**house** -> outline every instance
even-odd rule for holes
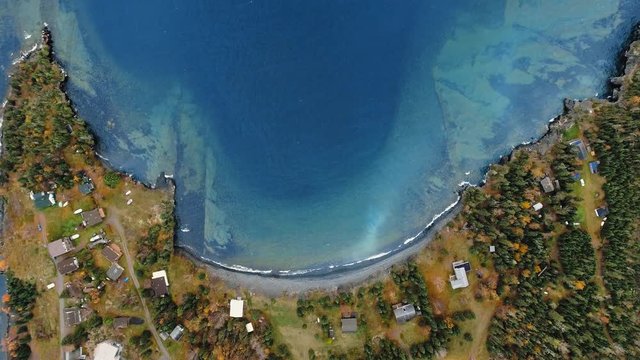
[[[66,275],[78,269],[79,269],[79,263],[76,257],[70,257],[72,258],[67,258],[60,261],[56,264],[58,271],[61,275]]]
[[[118,261],[118,260],[122,255],[122,253],[118,250],[110,246],[105,246],[101,252],[104,257],[108,259],[111,263]]]
[[[83,354],[82,346],[78,348],[68,352],[66,351],[65,350],[63,359],[66,360],[85,360],[87,356]]]
[[[182,336],[184,332],[184,327],[181,325],[176,325],[176,327],[174,328],[170,334],[170,336],[174,341],[178,341]]]
[[[347,318],[342,318],[341,321],[341,328],[343,333],[352,333],[356,332],[357,328],[357,321],[356,317],[351,317]]]
[[[451,264],[455,274],[450,276],[450,282],[453,289],[464,288],[469,285],[468,279],[466,273],[471,270],[469,262],[463,261],[457,261]]]
[[[92,181],[88,176],[84,175],[78,187],[79,191],[84,195],[88,195],[95,189],[94,185]]]
[[[151,286],[156,297],[160,297],[164,296],[168,294],[168,288],[169,284],[166,272],[165,270],[160,270],[162,271],[157,271],[152,273]]]
[[[254,330],[253,324],[250,322],[245,325],[245,326],[247,333],[252,333]]]
[[[598,169],[600,162],[598,161],[593,161],[589,163],[589,167],[592,174],[596,174],[598,173]]]
[[[36,193],[30,192],[30,198],[34,203],[35,207],[40,210],[50,207],[56,204],[55,194],[52,192],[42,192]]]
[[[124,271],[124,268],[120,266],[117,262],[114,262],[107,271],[106,274],[107,278],[113,281],[117,281]]]
[[[242,299],[238,298],[239,299],[231,299],[230,302],[230,317],[237,318],[242,318],[243,316],[243,310],[244,302]]]
[[[410,320],[416,316],[416,312],[415,308],[413,304],[397,304],[393,306],[393,310],[396,321],[401,324],[406,322]]]
[[[595,209],[595,211],[596,215],[601,218],[603,218],[607,216],[609,212],[609,211],[607,207],[601,207],[597,209]]]
[[[70,327],[77,325],[86,320],[83,316],[81,309],[77,308],[66,308],[63,310],[64,320],[65,326]]]
[[[577,155],[580,160],[582,160],[586,159],[588,153],[585,145],[581,140],[577,139],[576,139],[569,142],[570,145],[576,147],[577,151]]]
[[[73,243],[69,237],[65,237],[54,241],[47,244],[48,251],[51,257],[55,258],[68,253],[74,249]]]
[[[130,321],[130,317],[115,317],[113,323],[114,328],[118,329],[127,328],[129,325]]]
[[[544,177],[540,182],[544,192],[547,193],[553,192],[555,189],[552,180],[548,177]]]
[[[104,341],[96,345],[94,352],[94,360],[122,360],[120,355],[123,347],[119,344],[111,341]]]
[[[105,214],[102,208],[98,208],[90,211],[82,212],[81,214],[83,221],[83,226],[87,228],[90,227],[100,224],[105,216]]]
[[[540,211],[543,207],[543,204],[538,202],[539,203],[537,203],[533,205],[533,209],[536,211]]]

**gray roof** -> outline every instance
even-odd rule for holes
[[[117,317],[114,319],[113,326],[116,328],[124,328],[128,327],[130,319],[129,317]]]
[[[122,254],[111,247],[109,246],[105,246],[102,251],[102,255],[106,257],[108,260],[112,262],[116,262],[122,255]]]
[[[69,237],[65,237],[52,242],[47,244],[48,251],[51,257],[54,258],[68,253],[74,249],[74,247]]]
[[[182,337],[184,330],[184,329],[181,325],[177,325],[172,331],[170,334],[170,336],[173,340],[177,341],[178,340]]]
[[[91,179],[87,177],[84,177],[82,181],[79,185],[79,190],[82,194],[87,195],[91,193],[94,189],[94,185]]]
[[[47,208],[55,204],[55,194],[53,193],[49,193],[42,192],[38,193],[34,193],[32,194],[32,198],[36,207],[36,208],[41,209]]]
[[[548,177],[544,177],[540,182],[541,185],[545,193],[549,193],[554,191],[554,189],[555,189],[551,179]]]
[[[101,223],[103,221],[102,218],[101,209],[97,208],[90,211],[85,212],[81,213],[81,215],[83,219],[83,224],[85,227],[89,227],[94,226]]]
[[[64,314],[64,322],[67,327],[73,326],[78,324],[84,321],[81,311],[79,308],[65,308],[63,312]]]
[[[155,296],[163,296],[167,294],[168,294],[168,288],[165,281],[164,277],[159,277],[151,280],[151,286],[154,292]]]
[[[413,304],[405,304],[407,305],[396,306],[394,309],[394,315],[397,321],[397,322],[402,323],[406,322],[410,320],[417,315],[414,307]]]
[[[341,324],[342,332],[345,333],[349,333],[356,332],[357,328],[357,319],[355,318],[342,318],[341,320]]]
[[[71,258],[67,258],[60,261],[56,264],[57,268],[60,273],[60,274],[65,275],[70,273],[78,269],[79,268],[79,264],[76,257],[69,257]]]
[[[111,280],[113,281],[117,281],[124,271],[124,268],[122,267],[117,263],[112,263],[111,267],[107,270],[106,276]]]

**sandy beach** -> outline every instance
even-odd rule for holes
[[[231,288],[240,291],[245,290],[267,296],[274,297],[286,294],[298,294],[315,290],[322,290],[335,291],[339,289],[346,289],[361,285],[369,281],[373,281],[387,275],[393,265],[404,261],[417,254],[426,247],[439,231],[449,224],[462,210],[463,202],[459,201],[456,205],[443,215],[430,227],[424,231],[421,238],[417,239],[409,246],[391,254],[389,256],[364,266],[342,271],[312,276],[274,276],[240,272],[209,264],[195,257],[182,248],[176,247],[175,251],[199,265],[205,266],[211,275],[221,279]]]

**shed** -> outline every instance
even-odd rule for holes
[[[56,266],[60,274],[65,275],[70,273],[78,269],[79,269],[79,265],[78,261],[76,257],[70,257],[72,258],[67,258],[60,261],[56,264]]]
[[[553,192],[555,189],[552,180],[548,177],[544,177],[540,182],[544,192],[547,193]]]
[[[252,333],[254,330],[253,324],[250,322],[245,325],[245,326],[247,333]]]
[[[69,237],[65,237],[54,241],[47,244],[49,255],[53,258],[55,258],[70,252],[74,249],[73,243]]]
[[[398,323],[404,323],[410,320],[416,316],[415,308],[413,304],[406,304],[404,305],[400,304],[396,304],[393,308],[394,315]]]
[[[172,331],[170,334],[170,336],[173,340],[178,341],[182,336],[184,332],[184,327],[181,325],[176,325],[176,326]]]
[[[70,327],[79,324],[85,320],[82,315],[81,309],[77,308],[66,308],[63,310],[64,320],[65,326]]]
[[[33,201],[36,208],[41,210],[52,206],[56,204],[55,194],[52,192],[43,192],[35,193],[31,192],[30,197]]]
[[[593,161],[589,163],[589,167],[592,174],[596,174],[598,173],[599,161]]]
[[[352,333],[356,332],[357,328],[357,319],[354,317],[350,318],[342,318],[341,321],[341,328],[343,333]]]
[[[101,254],[111,262],[115,262],[122,256],[122,252],[118,251],[110,246],[105,246],[102,251]]]
[[[113,323],[114,328],[119,329],[123,328],[127,328],[129,324],[130,318],[131,317],[115,317]]]
[[[596,209],[595,208],[595,212],[598,217],[603,218],[607,216],[609,212],[608,208],[606,207],[601,207]]]
[[[113,281],[117,281],[124,271],[124,268],[120,266],[117,262],[114,262],[107,271],[106,274],[107,278]]]
[[[244,301],[239,298],[237,299],[231,299],[230,302],[230,317],[237,318],[242,318],[243,316],[243,311]]]
[[[536,211],[540,211],[543,207],[543,204],[538,202],[539,203],[537,203],[533,205],[533,209]]]
[[[491,253],[495,253],[496,249],[497,248],[493,245],[490,245],[489,248],[489,252]]]
[[[91,193],[95,188],[93,183],[91,179],[87,176],[83,176],[83,177],[78,187],[79,191],[84,195],[87,195]]]
[[[104,212],[102,208],[98,208],[90,211],[82,212],[81,214],[83,221],[83,226],[88,227],[86,228],[91,227],[100,224],[105,216]]]

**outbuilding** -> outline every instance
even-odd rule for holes
[[[552,180],[548,177],[544,177],[540,182],[544,192],[547,193],[553,192],[555,189]]]
[[[238,298],[239,299],[231,299],[230,302],[230,317],[237,318],[242,318],[243,316],[243,312],[244,302],[242,299]]]
[[[393,306],[393,310],[396,321],[401,324],[407,322],[412,319],[416,316],[416,312],[415,308],[413,304],[397,304]]]
[[[124,271],[124,268],[120,266],[117,262],[114,262],[107,271],[106,274],[107,278],[113,281],[117,281]]]
[[[341,321],[341,328],[343,333],[353,333],[357,331],[357,318],[353,317],[348,317],[350,318],[342,318]]]

